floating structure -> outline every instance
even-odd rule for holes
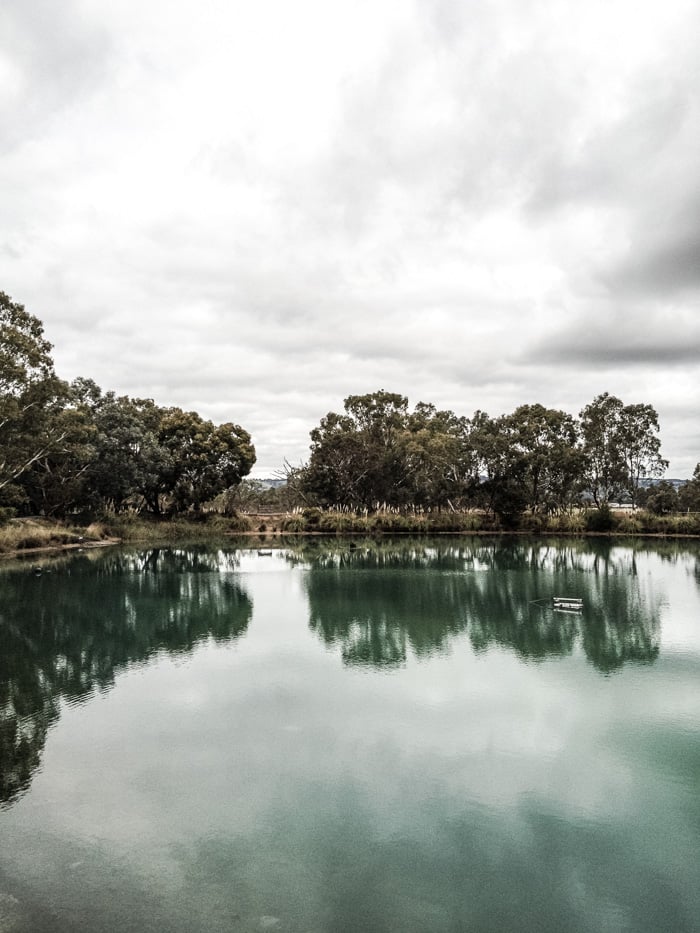
[[[552,597],[553,608],[556,610],[567,611],[577,611],[579,612],[583,610],[583,598],[567,597],[556,597]]]
[[[259,556],[271,556],[272,554],[272,549],[258,549],[257,553],[258,553]]]

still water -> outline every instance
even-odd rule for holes
[[[437,933],[442,931],[672,933],[700,930],[700,548],[693,544],[625,544],[454,538],[377,544],[314,541],[275,549],[270,556],[234,546],[88,552],[48,564],[40,575],[24,564],[0,566],[0,933],[120,933],[124,931],[330,933]],[[581,613],[552,610],[554,595],[583,598]]]

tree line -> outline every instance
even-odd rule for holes
[[[215,499],[223,512],[253,502],[279,502],[285,509],[300,504],[369,512],[388,507],[398,509],[485,509],[507,523],[526,511],[548,515],[565,512],[588,502],[603,510],[621,499],[659,511],[700,510],[700,463],[692,480],[679,491],[670,484],[647,485],[662,476],[668,464],[661,455],[657,411],[648,403],[626,404],[606,391],[584,407],[578,416],[537,404],[522,405],[509,414],[492,417],[479,409],[469,418],[421,401],[411,409],[405,396],[383,390],[345,398],[343,413],[329,412],[311,432],[310,456],[304,465],[287,471],[284,487],[263,494],[253,480],[241,484],[256,460],[249,432],[233,422],[217,425],[193,412],[103,390],[91,379],[79,378],[69,383],[57,377],[42,322],[0,291],[0,515],[14,512],[61,517],[81,511],[145,510],[157,516],[197,512]]]
[[[6,514],[14,512],[60,517],[82,510],[118,512],[128,507],[144,508],[156,515],[198,511],[204,503],[241,482],[255,462],[255,452],[249,433],[235,423],[214,424],[193,411],[157,405],[152,399],[132,398],[101,389],[94,381],[80,377],[69,384],[56,375],[49,342],[45,339],[42,322],[0,291],[0,508]]]
[[[492,417],[478,409],[470,419],[421,401],[411,410],[404,395],[383,391],[347,397],[343,413],[329,412],[312,432],[309,462],[289,475],[310,504],[371,511],[380,507],[483,508],[507,521],[526,511],[549,514],[571,510],[587,502],[603,510],[622,498],[635,506],[643,503],[662,511],[700,508],[700,464],[693,479],[678,493],[671,484],[647,485],[647,481],[661,477],[669,464],[661,455],[657,412],[647,403],[626,404],[607,392],[597,396],[577,416],[539,404],[521,405],[513,413]]]

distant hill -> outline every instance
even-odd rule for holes
[[[257,482],[259,482],[266,488],[278,488],[282,487],[286,485],[286,479],[270,478],[258,478]]]
[[[640,488],[647,488],[658,485],[662,482],[670,484],[677,489],[685,485],[689,480],[685,479],[671,478],[647,478],[640,480]]]

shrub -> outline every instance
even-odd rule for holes
[[[111,536],[108,528],[102,522],[92,522],[85,530],[85,536],[92,540],[102,540]]]
[[[591,532],[606,533],[612,531],[615,523],[613,515],[608,505],[605,504],[600,507],[589,511],[586,516],[586,530]]]
[[[320,525],[323,513],[319,508],[307,508],[303,510],[303,517],[307,527],[311,530],[318,527]]]
[[[280,530],[287,533],[297,534],[306,531],[306,526],[305,521],[302,515],[292,515],[284,518],[280,524]]]
[[[633,535],[644,531],[643,522],[639,514],[635,513],[626,512],[624,513],[617,513],[614,517],[615,530],[617,533]]]

